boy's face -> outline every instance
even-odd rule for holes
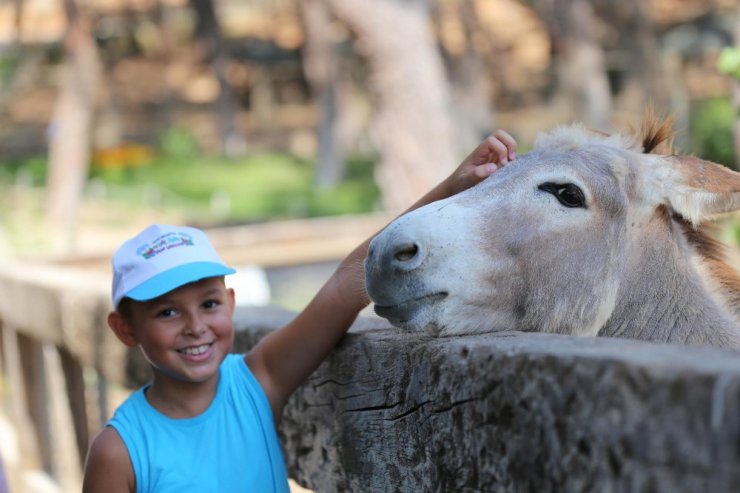
[[[131,303],[131,308],[123,323],[127,328],[130,338],[126,340],[114,329],[123,342],[129,345],[139,345],[155,372],[180,381],[203,382],[217,375],[218,367],[230,350],[233,342],[233,331],[232,318],[234,307],[234,291],[226,288],[222,276],[202,280],[182,286],[150,301]]]

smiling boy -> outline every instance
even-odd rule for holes
[[[287,398],[323,361],[369,301],[364,290],[363,260],[367,252],[369,239],[350,253],[312,300],[290,323],[266,336],[245,355],[232,354],[234,291],[225,286],[224,276],[236,272],[220,259],[204,232],[194,228],[153,225],[123,244],[113,256],[113,310],[108,317],[108,324],[124,345],[140,348],[152,369],[152,381],[127,398],[91,444],[86,463],[83,492],[288,492],[287,476],[275,427]],[[484,140],[451,175],[411,207],[409,211],[472,186],[515,157],[516,141],[501,129]]]

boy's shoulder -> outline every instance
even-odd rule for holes
[[[93,441],[91,445],[91,453],[100,458],[106,462],[117,462],[121,459],[128,459],[128,451],[122,439],[115,429],[111,427],[104,427],[98,434]]]
[[[133,471],[127,447],[116,430],[110,427],[105,427],[98,434],[91,443],[86,462],[83,491],[104,491],[95,485],[104,485],[108,488],[115,484],[123,484],[128,485],[132,484]]]

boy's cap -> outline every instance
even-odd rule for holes
[[[223,263],[204,232],[196,228],[154,224],[121,245],[112,258],[113,275],[112,290],[112,299],[115,309],[125,296],[138,301],[145,301],[155,298],[186,284],[206,278],[232,274],[237,271]]]

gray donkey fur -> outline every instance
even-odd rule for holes
[[[723,246],[703,232],[702,224],[715,215],[740,209],[740,174],[719,165],[691,157],[650,153],[670,137],[670,123],[647,119],[641,138],[591,133],[578,125],[561,127],[539,137],[533,149],[469,190],[400,217],[373,240],[366,262],[367,288],[377,313],[398,326],[442,336],[504,330],[538,331],[564,334],[614,336],[740,349],[740,276],[724,259]]]

